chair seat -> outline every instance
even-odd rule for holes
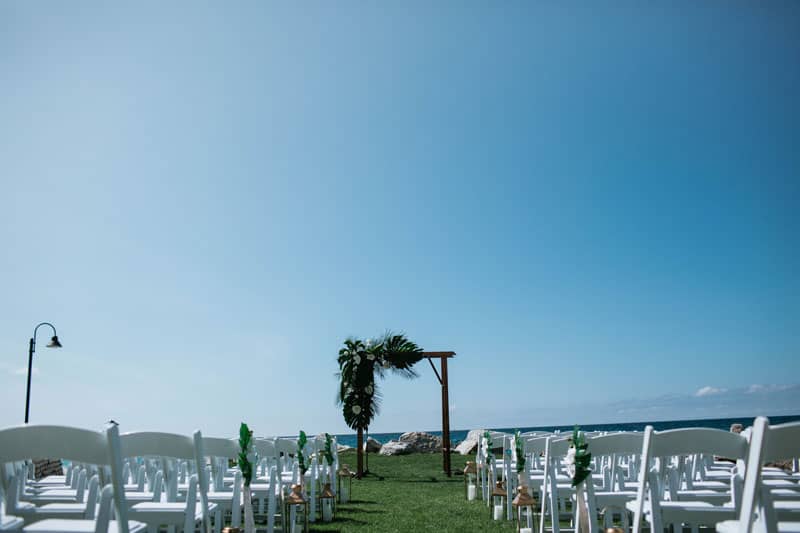
[[[217,504],[221,504],[228,505],[232,503],[233,499],[233,492],[209,492],[207,495],[209,502],[213,502]],[[240,494],[239,502],[241,506],[242,499],[240,492]]]
[[[186,509],[186,504],[181,502],[145,502],[134,505],[130,510],[132,518],[151,523],[157,523],[162,525],[169,524],[174,524],[179,525],[183,523]],[[202,508],[198,503],[195,514],[195,520],[202,520]],[[212,514],[217,510],[217,503],[208,503],[209,513]]]
[[[67,519],[82,518],[86,512],[86,504],[82,503],[54,503],[44,505],[37,508],[34,514],[38,517],[40,516],[47,519],[54,518],[63,518]]]
[[[800,485],[798,483],[786,478],[782,479],[763,479],[762,481],[763,485],[773,488],[800,489]]]
[[[129,503],[133,502],[134,503],[151,502],[153,499],[153,492],[139,492],[135,491],[127,492],[126,490],[125,497],[127,502]]]
[[[773,505],[776,511],[780,512],[785,511],[800,512],[800,501],[796,500],[780,500],[778,501],[774,501]]]
[[[47,519],[46,519],[32,524],[24,528],[23,531],[39,533],[94,533],[96,525],[94,520]],[[129,529],[130,533],[137,533],[146,530],[146,524],[134,521],[128,521]],[[116,533],[118,529],[117,521],[109,521],[108,533]]]
[[[17,515],[31,513],[35,512],[37,506],[32,503],[28,502],[17,502],[16,507],[12,514]]]
[[[693,490],[699,490],[703,489],[707,490],[728,491],[730,490],[730,482],[715,481],[711,480],[707,480],[705,481],[693,481]]]
[[[271,487],[269,483],[254,483],[250,485],[251,494],[254,496],[259,496],[262,494],[269,494]],[[272,490],[277,494],[279,493],[278,488],[278,482]]]
[[[721,505],[730,501],[732,497],[730,493],[712,490],[678,490],[677,502],[685,502],[696,501],[712,503],[716,505]]]
[[[69,486],[66,482],[66,478],[63,476],[50,476],[39,480],[27,483],[28,486],[36,488],[53,487],[58,487],[69,488]]]
[[[660,502],[662,519],[665,523],[676,522],[678,523],[687,522],[695,524],[713,525],[720,521],[737,518],[737,510],[732,506],[716,506],[706,502],[694,501],[688,502]]]
[[[659,502],[665,522],[671,522],[668,516],[683,512],[694,514],[699,517],[699,515],[718,517],[714,521],[723,521],[728,514],[732,518],[736,518],[736,509],[732,506],[716,506],[706,502],[696,501],[679,502],[665,501]],[[626,508],[632,512],[636,512],[636,501],[626,502]]]
[[[4,531],[15,530],[19,529],[23,526],[24,522],[22,518],[10,516],[0,516],[0,531]]]
[[[78,493],[77,489],[72,488],[65,486],[53,486],[49,487],[33,487],[33,491],[25,494],[36,495],[57,495],[61,496],[65,495],[70,496],[74,496]]]
[[[738,520],[729,520],[723,522],[717,523],[716,528],[717,532],[722,533],[739,533],[744,528],[741,528]],[[778,522],[778,527],[777,529],[778,533],[800,533],[800,522]]]
[[[619,492],[607,491],[599,491],[595,493],[595,497],[598,507],[621,507],[631,500],[635,500],[637,493],[632,491]]]
[[[71,498],[67,497],[37,497],[35,498],[28,498],[23,502],[33,504],[36,506],[41,506],[49,504],[68,503],[84,503],[79,501],[74,497]]]

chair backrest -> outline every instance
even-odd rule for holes
[[[744,459],[748,455],[749,443],[746,437],[740,434],[716,429],[704,428],[691,428],[677,429],[658,432],[648,425],[645,429],[642,446],[641,459],[634,515],[633,533],[639,533],[644,512],[646,494],[652,494],[651,489],[656,475],[650,473],[650,461],[656,458],[665,458],[675,456],[685,456],[697,454],[707,454],[723,456],[732,459]],[[654,516],[653,520],[660,518]]]
[[[682,455],[709,454],[722,456],[733,459],[743,459],[747,456],[748,448],[748,443],[746,438],[739,434],[717,429],[705,428],[691,428],[677,429],[657,432],[653,430],[652,426],[648,426],[650,433],[648,452],[649,458]]]
[[[227,468],[229,459],[234,459],[238,456],[239,450],[238,440],[223,438],[203,437],[203,445],[205,454],[211,459],[211,470],[212,474],[210,478],[213,482],[214,490],[219,491],[223,490],[223,481],[224,473]]]
[[[127,511],[128,507],[125,498],[118,427],[114,424],[109,424],[104,432],[63,426],[35,425],[16,426],[0,430],[0,464],[39,457],[56,457],[78,462],[110,467],[113,492],[111,487],[106,486],[103,490],[105,500],[101,499],[101,514],[108,512],[102,505],[104,500],[109,508],[113,498],[119,533],[128,533]]]
[[[566,456],[572,441],[562,435],[553,435],[545,438],[544,476],[540,493],[541,504],[540,527],[540,533],[544,533],[546,517],[550,516],[553,533],[559,533],[559,506],[558,501],[559,497],[556,480],[560,466],[560,458]]]
[[[534,454],[538,455],[544,453],[546,447],[546,443],[549,436],[537,436],[533,437],[524,437],[524,452],[527,454]]]
[[[203,445],[206,456],[211,457],[222,457],[232,459],[237,458],[239,451],[239,445],[237,440],[225,438],[203,437]]]
[[[270,457],[271,458],[276,458],[278,454],[278,451],[276,447],[275,439],[269,438],[257,438],[253,440],[253,448],[260,458]]]
[[[751,437],[750,448],[747,462],[742,499],[739,516],[739,530],[745,533],[751,533],[757,525],[759,530],[773,531],[777,529],[776,518],[773,510],[768,488],[762,485],[761,471],[762,465],[767,462],[794,458],[800,455],[800,422],[796,422],[773,426],[769,426],[769,420],[765,417],[758,417],[754,422]]]
[[[197,429],[191,437],[177,434],[158,432],[140,432],[126,433],[119,437],[122,457],[158,456],[195,461],[204,523],[207,532],[211,532],[210,519],[208,507],[208,492],[209,482],[204,463],[206,456],[201,432]],[[187,502],[191,501],[187,497]]]
[[[177,434],[158,432],[133,432],[120,435],[121,452],[123,457],[135,457],[156,456],[192,460],[196,460],[194,442],[192,437]]]
[[[617,433],[595,436],[587,439],[588,448],[594,457],[606,455],[618,454],[631,455],[641,453],[642,449],[644,434],[640,432],[627,432],[625,433]]]
[[[761,459],[762,462],[772,462],[793,459],[800,457],[800,422],[785,423],[785,424],[766,426],[767,437]]]
[[[297,449],[297,439],[291,438],[279,437],[274,440],[274,445],[277,453],[292,454],[296,453]]]

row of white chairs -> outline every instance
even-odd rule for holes
[[[157,530],[165,526],[169,532],[200,530],[219,533],[222,524],[229,521],[234,527],[241,524],[242,497],[241,472],[229,466],[239,453],[238,440],[222,438],[204,438],[199,430],[190,437],[166,433],[148,432],[120,434],[117,425],[111,424],[103,432],[59,426],[23,426],[0,430],[0,487],[3,493],[0,499],[0,530],[92,532]],[[251,490],[258,511],[264,516],[268,533],[274,531],[276,515],[285,524],[280,503],[290,486],[299,481],[296,439],[276,438],[256,438],[253,443],[257,462]],[[329,465],[322,459],[325,437],[310,438],[304,452],[310,466],[303,481],[309,491],[310,521],[316,517],[318,482],[325,481],[337,489],[338,456],[334,439],[332,449],[335,464]],[[34,481],[31,459],[39,457],[60,458],[69,464],[65,474]]]
[[[692,428],[658,431],[649,426],[643,432],[585,433],[592,457],[592,477],[583,486],[583,498],[587,503],[590,533],[615,525],[638,533],[646,522],[651,531],[681,531],[685,526],[695,532],[701,527],[717,527],[723,531],[800,531],[800,476],[797,458],[800,454],[800,422],[770,427],[767,419],[761,418],[741,434],[706,428]],[[491,462],[486,439],[481,439],[477,453],[482,493],[487,505],[491,505],[492,489],[501,478],[505,485],[505,519],[513,519],[512,499],[519,484],[527,485],[540,502],[539,531],[559,532],[565,520],[575,529],[577,522],[576,492],[567,473],[565,461],[571,442],[568,435],[543,433],[521,435],[526,460],[524,470],[518,474],[515,436],[507,433],[490,432],[491,445],[504,451]],[[764,462],[793,459],[791,473],[776,467],[763,467]]]

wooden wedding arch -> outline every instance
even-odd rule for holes
[[[442,351],[438,352],[423,352],[423,357],[427,359],[437,378],[441,386],[442,403],[441,407],[442,411],[442,441],[443,471],[448,477],[452,477],[451,462],[450,418],[449,411],[448,372],[448,359],[457,355],[452,351]],[[440,372],[433,363],[433,359],[439,359],[440,363]]]
[[[427,359],[435,375],[441,386],[442,436],[443,471],[448,477],[452,477],[451,458],[450,420],[449,411],[448,368],[448,359],[452,358],[457,354],[452,351],[432,351],[422,353],[422,357]],[[360,439],[356,449],[365,449],[364,442]],[[439,359],[439,371],[434,364],[433,359]],[[360,452],[359,454],[359,473],[361,471]],[[366,455],[368,461],[368,452]],[[366,473],[368,471],[368,463]]]

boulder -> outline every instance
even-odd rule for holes
[[[337,452],[339,453],[351,450],[355,449],[354,448],[346,445],[338,444],[337,445]]]
[[[408,432],[402,434],[399,438],[400,442],[409,444],[410,451],[418,453],[427,453],[440,452],[442,448],[442,438],[425,432]]]
[[[455,450],[462,455],[469,455],[475,453],[481,437],[486,430],[480,429],[475,429],[469,431],[465,439],[458,444],[455,448]]]
[[[397,441],[391,440],[382,446],[379,452],[380,455],[390,456],[397,455],[402,455],[407,454],[412,452],[410,443],[406,442]]]
[[[60,459],[34,459],[34,467],[35,479],[40,479],[52,475],[63,475],[62,463]]]
[[[364,450],[369,453],[376,453],[380,452],[382,446],[380,442],[370,436],[364,443]]]

